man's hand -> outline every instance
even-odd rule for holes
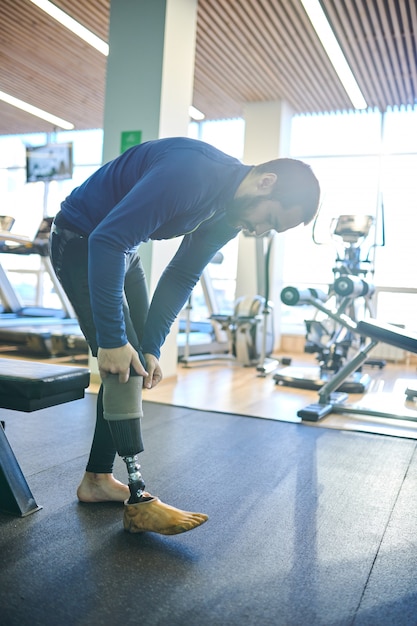
[[[150,389],[158,384],[162,379],[162,371],[160,367],[158,359],[154,355],[146,353],[144,356],[146,363],[146,367],[148,374],[144,379],[144,387]]]
[[[128,343],[122,347],[110,349],[98,348],[98,367],[101,378],[105,378],[109,374],[119,374],[119,383],[126,383],[129,379],[131,365],[138,374],[144,378],[148,377],[148,373],[143,367],[139,358],[138,352]]]

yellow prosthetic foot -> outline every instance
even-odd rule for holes
[[[191,530],[199,526],[208,520],[208,516],[204,514],[184,511],[161,502],[159,498],[155,497],[150,497],[150,499],[134,504],[129,504],[125,502],[123,522],[125,530],[132,533],[153,532],[165,535],[173,535],[183,533]]]

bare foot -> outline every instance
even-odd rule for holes
[[[135,504],[125,504],[124,515],[124,529],[132,533],[138,533],[147,531],[167,535],[173,535],[189,531],[202,524],[209,519],[207,515],[200,513],[194,513],[180,510],[162,502],[157,498],[151,498],[153,499]]]
[[[123,502],[128,498],[130,494],[128,486],[115,479],[112,474],[98,474],[86,472],[77,490],[77,496],[80,502],[91,503],[116,501],[117,502]]]

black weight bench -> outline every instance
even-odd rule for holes
[[[375,320],[358,322],[354,331],[358,334],[369,339],[369,340],[350,361],[345,364],[330,380],[319,389],[318,394],[319,398],[317,403],[311,404],[297,412],[297,416],[306,421],[315,422],[332,413],[347,413],[365,415],[374,417],[399,419],[417,421],[417,415],[396,413],[380,411],[357,405],[350,405],[346,403],[349,394],[337,391],[348,377],[360,368],[366,360],[370,351],[379,343],[385,343],[413,353],[417,353],[417,335],[411,335],[402,329],[392,324],[380,323]],[[408,400],[414,399],[417,395],[417,390],[406,388],[405,393]]]
[[[90,381],[90,371],[85,368],[0,358],[0,408],[26,412],[31,412],[83,398]],[[23,517],[42,508],[36,503],[17,460],[6,436],[3,426],[0,426],[0,511]]]

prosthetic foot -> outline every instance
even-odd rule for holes
[[[183,533],[193,529],[207,521],[208,517],[206,514],[183,511],[162,502],[156,497],[151,497],[136,504],[125,503],[124,516],[124,529],[130,533],[153,532],[165,535],[173,535]]]
[[[128,383],[119,383],[117,375],[110,375],[103,380],[103,399],[104,417],[108,422],[117,452],[125,461],[128,473],[128,484],[130,492],[130,498],[125,502],[124,519],[124,529],[132,533],[151,532],[167,535],[173,535],[189,531],[207,521],[208,515],[184,511],[163,503],[156,497],[151,496],[145,489],[145,484],[142,477],[138,460],[138,454],[144,450],[141,432],[142,402],[142,378],[137,376],[130,376]]]

